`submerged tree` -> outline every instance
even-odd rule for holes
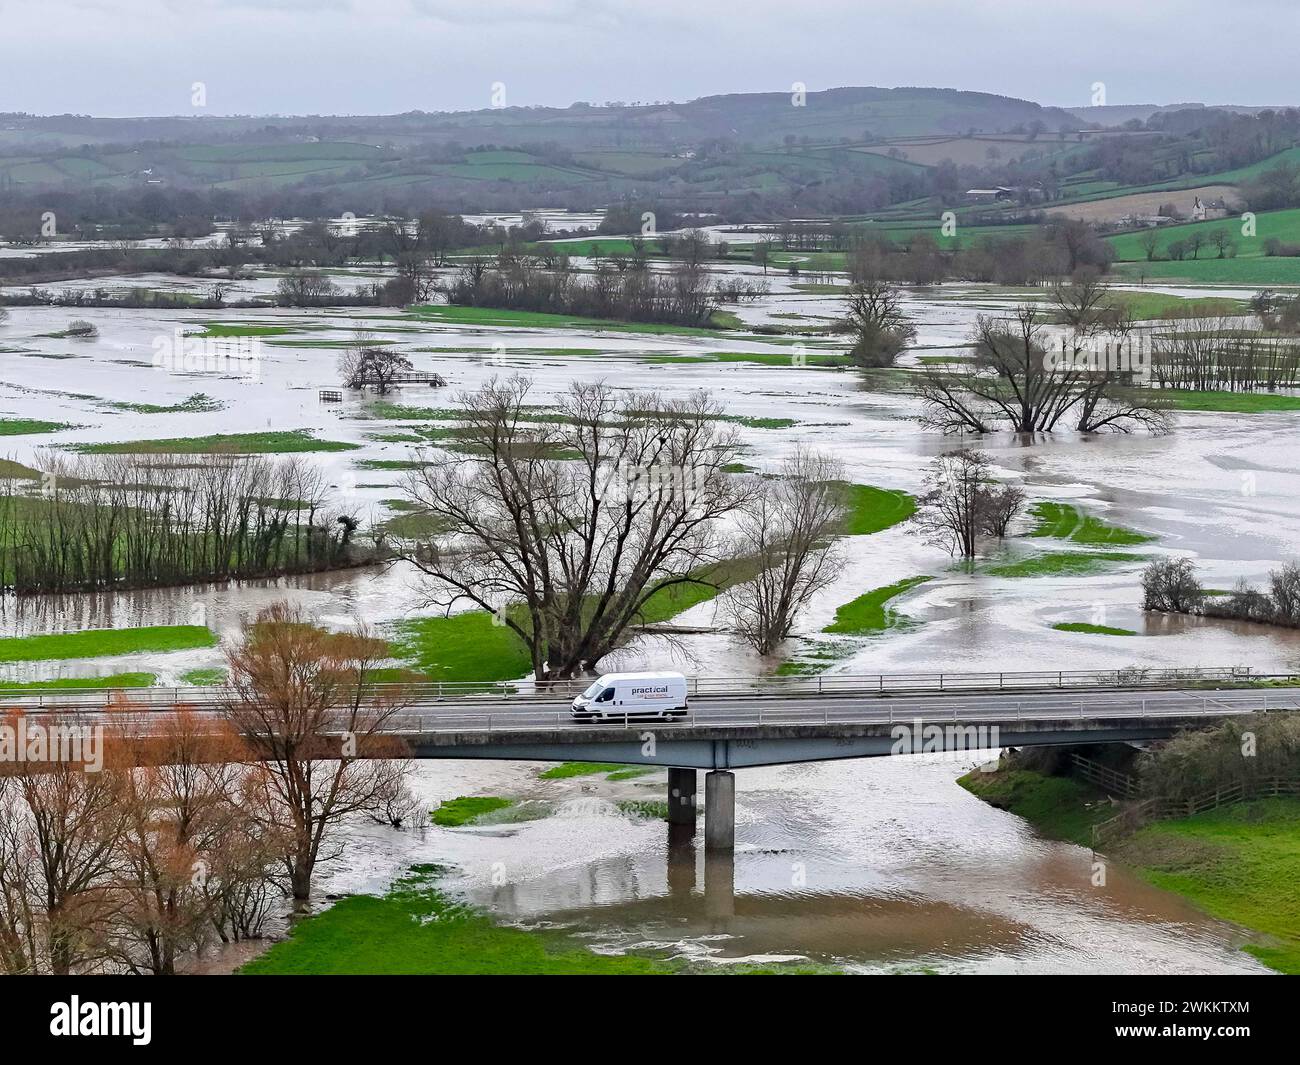
[[[725,468],[735,460],[738,442],[719,405],[702,392],[680,399],[621,391],[605,384],[574,383],[552,411],[541,416],[529,402],[530,383],[516,376],[463,395],[463,457],[424,464],[405,481],[405,494],[444,531],[409,552],[408,559],[429,578],[429,601],[448,609],[461,600],[490,612],[524,642],[538,680],[580,676],[617,645],[630,627],[681,586],[711,583],[710,569],[726,556],[718,522],[742,502],[743,489]]]
[[[847,324],[856,337],[850,356],[856,365],[870,368],[892,366],[898,356],[915,337],[915,329],[902,312],[899,292],[896,287],[878,277],[853,283],[847,296]]]
[[[927,491],[918,499],[918,509],[912,520],[922,531],[929,541],[965,558],[974,558],[981,536],[1005,537],[1008,527],[1024,506],[1024,493],[1019,487],[1002,485],[990,475],[991,461],[986,454],[967,447],[944,453],[932,464],[925,477]]]
[[[410,372],[413,368],[411,360],[400,353],[377,343],[369,335],[359,334],[351,347],[345,350],[339,359],[338,370],[344,386],[350,389],[359,390],[368,387],[378,394],[385,395],[393,388],[396,381],[404,373]]]
[[[1045,336],[1043,313],[1033,306],[1021,306],[1007,320],[980,316],[973,338],[974,368],[968,373],[935,368],[925,372],[918,393],[926,404],[924,421],[947,432],[983,433],[1003,428],[1022,433],[1050,432],[1065,424],[1081,432],[1130,431],[1143,426],[1153,432],[1168,431],[1168,412],[1149,394],[1137,388],[1139,369],[1124,352],[1118,336],[1111,345],[1103,344],[1092,329],[1063,336],[1058,347]]]
[[[829,540],[840,529],[845,509],[842,465],[826,455],[797,451],[773,478],[764,480],[740,508],[737,519],[736,554],[753,561],[758,571],[754,579],[735,585],[727,594],[724,607],[734,628],[760,655],[770,654],[790,633],[797,616],[814,594],[837,577],[838,556]]]

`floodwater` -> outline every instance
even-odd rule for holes
[[[666,773],[613,784],[598,776],[542,782],[536,765],[467,762],[418,763],[414,786],[427,803],[474,792],[521,797],[522,807],[551,811],[538,819],[460,829],[428,828],[423,834],[362,826],[349,834],[346,862],[325,872],[320,888],[327,893],[383,891],[397,869],[425,861],[452,867],[442,884],[518,927],[562,929],[598,952],[636,951],[703,964],[792,961],[831,965],[857,972],[1124,973],[1267,972],[1240,948],[1251,936],[1109,864],[1100,887],[1090,850],[1041,838],[1026,823],[969,795],[954,782],[975,763],[908,756],[742,770],[737,773],[735,859],[704,857],[702,817],[696,835],[680,839],[663,821],[628,818],[614,804],[626,800],[665,800]]]
[[[666,825],[620,815],[613,800],[664,797],[662,774],[614,785],[597,778],[541,783],[533,766],[515,763],[422,763],[416,785],[429,804],[461,794],[503,794],[547,801],[550,816],[520,824],[419,834],[360,827],[350,833],[347,864],[322,882],[326,891],[380,890],[413,861],[443,861],[456,866],[450,884],[504,919],[528,926],[564,926],[598,949],[644,948],[699,960],[804,957],[868,971],[1255,971],[1260,967],[1237,950],[1242,934],[1110,868],[1105,888],[1094,888],[1088,851],[1040,839],[1021,821],[975,800],[954,784],[962,766],[882,759],[742,771],[738,779],[738,850],[729,876],[687,844],[670,845]],[[367,417],[371,398],[322,405],[316,392],[336,385],[336,357],[359,326],[449,379],[449,390],[405,389],[399,403],[443,407],[494,375],[526,373],[541,404],[578,379],[607,378],[619,387],[681,393],[707,387],[736,415],[793,418],[789,429],[739,428],[747,465],[771,469],[800,444],[832,451],[852,482],[920,492],[925,463],[954,442],[917,428],[918,401],[899,390],[870,391],[855,372],[700,360],[709,354],[791,352],[791,346],[757,334],[712,338],[577,330],[492,328],[416,319],[386,309],[163,312],[153,310],[15,307],[0,328],[0,417],[43,418],[70,426],[53,434],[7,437],[3,453],[30,464],[41,448],[69,443],[296,429],[360,446],[358,451],[315,454],[337,494],[365,517],[384,517],[403,475],[357,462],[409,458],[410,446],[375,438],[402,425]],[[1254,579],[1300,553],[1300,483],[1292,415],[1184,414],[1172,435],[982,439],[1001,477],[1021,485],[1030,498],[1062,500],[1157,538],[1088,576],[998,577],[986,572],[992,558],[964,568],[906,526],[842,541],[839,578],[812,601],[791,654],[817,648],[837,607],[872,589],[920,574],[933,578],[893,603],[913,624],[837,647],[836,673],[1194,666],[1292,670],[1300,666],[1300,633],[1225,622],[1146,620],[1137,607],[1144,559],[1166,552],[1191,555],[1211,588]],[[431,611],[417,575],[399,566],[283,580],[3,604],[3,634],[202,621],[227,638],[261,605],[289,596],[327,625],[382,624]],[[771,670],[718,625],[713,604],[700,604],[677,621],[706,631],[672,638],[641,635],[605,663],[612,668],[675,666],[695,676],[747,676]],[[1008,310],[1016,299],[976,285],[909,292],[920,352],[952,352],[966,339],[977,315]],[[156,353],[210,320],[290,329],[262,338],[252,364],[155,364]],[[10,681],[148,669],[169,684],[194,667],[220,664],[220,649],[7,667]],[[749,325],[836,318],[838,302],[773,271],[767,298],[736,310]],[[177,404],[199,391],[224,405],[220,412],[139,413],[119,403]],[[1072,620],[1134,629],[1129,638],[1060,632],[1051,626]],[[1018,537],[1003,552],[1011,558],[1072,547],[1062,542]],[[51,337],[79,317],[99,327],[93,341]],[[169,278],[159,283],[201,293],[207,283]],[[807,350],[843,350],[839,338],[815,338]],[[266,292],[276,281],[267,275],[242,284]]]

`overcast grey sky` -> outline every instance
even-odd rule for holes
[[[261,0],[0,0],[0,111],[110,115],[190,114],[192,83],[204,82],[209,114],[350,114],[488,107],[493,83],[504,83],[507,105],[566,105],[576,100],[683,100],[721,92],[786,91],[797,80],[812,90],[848,85],[928,85],[987,91],[1070,107],[1089,103],[1094,82],[1105,83],[1107,103],[1182,102],[1280,104],[1300,102],[1294,71],[1300,7],[1291,0],[951,0]]]

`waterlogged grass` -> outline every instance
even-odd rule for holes
[[[442,827],[459,827],[470,824],[487,814],[506,809],[514,804],[514,800],[495,796],[462,796],[442,802],[430,815],[432,822]]]
[[[70,425],[36,419],[0,417],[0,436],[30,435],[60,431],[75,427]]]
[[[621,800],[616,803],[617,808],[623,813],[640,820],[668,820],[669,812],[668,802],[661,800]]]
[[[279,336],[297,331],[296,327],[273,325],[260,325],[252,323],[239,323],[205,322],[205,330],[188,335],[200,339],[232,338],[243,337],[262,337]]]
[[[291,936],[239,970],[244,974],[501,975],[643,975],[677,972],[677,965],[630,955],[597,955],[555,931],[528,931],[495,925],[485,913],[457,902],[431,885],[438,867],[418,866],[383,896],[352,896],[341,900],[324,912],[295,923]]]
[[[1089,545],[1131,545],[1149,542],[1155,538],[1123,527],[1110,524],[1099,518],[1081,513],[1077,508],[1069,504],[1054,502],[1040,502],[1032,508],[1031,513],[1038,522],[1028,535],[1036,537],[1051,537]]]
[[[906,492],[884,489],[867,485],[850,484],[845,486],[848,508],[844,530],[847,535],[865,535],[884,530],[909,519],[916,512],[916,499]]]
[[[307,430],[288,430],[232,434],[221,434],[198,437],[79,444],[71,445],[73,449],[86,454],[248,454],[349,451],[357,449],[359,444],[317,439]]]
[[[186,684],[197,686],[212,686],[225,684],[228,678],[227,670],[222,667],[203,667],[189,670],[181,674],[181,681]]]
[[[1066,632],[1116,636],[1138,636],[1137,632],[1133,630],[1087,623],[1059,623],[1052,626],[1054,630]]]
[[[868,592],[837,609],[834,621],[822,630],[827,633],[862,635],[886,630],[901,625],[905,619],[887,605],[891,600],[915,587],[932,579],[928,576],[917,576]]]
[[[516,679],[531,672],[532,660],[525,645],[511,629],[497,622],[496,616],[483,611],[470,611],[446,617],[421,618],[397,623],[392,644],[394,657],[406,660],[432,681],[502,681]]]
[[[393,654],[434,681],[503,681],[516,679],[532,672],[532,661],[526,646],[513,630],[486,611],[469,611],[446,617],[421,618],[397,623],[391,642]],[[757,569],[752,559],[738,559],[707,566],[694,574],[701,581],[672,585],[656,592],[645,602],[638,622],[643,625],[661,624],[692,607],[714,599],[720,590],[753,577]],[[523,622],[527,616],[517,607],[508,608],[508,616]]]
[[[16,683],[0,679],[0,689],[9,690],[84,690],[150,687],[156,683],[157,678],[156,674],[145,672],[128,672],[97,677],[60,678],[52,680]]]
[[[1239,393],[1220,391],[1190,391],[1162,389],[1155,394],[1178,410],[1218,413],[1242,413],[1246,414],[1300,411],[1300,396],[1263,392]]]
[[[1135,320],[1146,321],[1191,316],[1218,317],[1230,317],[1249,313],[1248,304],[1244,300],[1214,296],[1187,298],[1166,294],[1117,290],[1110,290],[1107,299],[1108,304],[1122,306],[1130,312]]]
[[[1121,847],[1120,858],[1136,866],[1144,878],[1162,888],[1180,893],[1216,917],[1232,921],[1275,937],[1276,943],[1248,946],[1244,949],[1278,971],[1300,976],[1300,811],[1300,799],[1277,798],[1230,806],[1188,818],[1158,822],[1141,830]]]
[[[1082,576],[1103,572],[1111,566],[1120,563],[1131,563],[1144,561],[1146,556],[1119,552],[1047,552],[1016,561],[990,566],[986,572],[991,576],[1012,578],[1062,576]]]
[[[0,459],[0,479],[13,480],[39,479],[42,475],[40,471],[11,459]]]
[[[406,317],[416,320],[428,320],[470,325],[570,329],[588,329],[638,333],[701,336],[716,335],[717,328],[707,328],[577,317],[559,314],[489,308],[446,305],[423,305],[410,308]],[[714,318],[723,327],[730,327],[728,320],[720,315]]]
[[[837,609],[834,620],[821,631],[826,634],[861,637],[912,624],[910,620],[888,606],[891,600],[932,579],[924,575],[910,578],[867,592]],[[781,664],[776,670],[777,676],[807,676],[821,674],[831,665],[855,653],[863,646],[858,639],[810,642],[793,660]]]
[[[152,414],[161,413],[210,413],[224,409],[225,404],[203,393],[194,393],[181,402],[169,405],[115,401],[108,404],[113,409],[131,412]]]
[[[613,763],[573,762],[564,762],[556,765],[539,773],[539,779],[550,780],[570,779],[577,777],[604,774],[608,780],[623,780],[632,779],[654,772],[654,768],[647,766],[631,766]]]
[[[4,662],[86,658],[146,652],[163,652],[215,646],[216,636],[205,626],[178,625],[115,629],[90,630],[50,635],[0,638],[0,661]]]

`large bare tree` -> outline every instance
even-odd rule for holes
[[[1108,355],[1094,330],[1069,332],[1053,342],[1046,333],[1043,312],[1028,304],[1015,310],[1009,319],[980,316],[972,340],[975,367],[966,373],[936,367],[925,372],[918,393],[927,405],[924,421],[947,432],[984,433],[1003,428],[1022,433],[1052,432],[1063,424],[1082,432],[1127,431],[1142,427],[1154,432],[1168,431],[1167,409],[1144,390],[1135,387],[1138,375],[1128,362]],[[1092,315],[1095,308],[1074,308],[1078,314]]]
[[[725,556],[718,522],[737,507],[745,489],[725,469],[737,456],[736,436],[719,405],[702,392],[671,401],[657,394],[625,392],[603,383],[573,383],[551,411],[542,414],[530,402],[530,382],[514,376],[461,395],[464,413],[461,443],[470,455],[427,463],[406,479],[405,494],[446,531],[412,549],[407,557],[429,578],[429,601],[448,610],[462,602],[492,612],[526,644],[538,680],[580,676],[618,645],[629,627],[641,619],[651,599],[681,585],[709,582],[702,572]]]
[[[842,465],[830,456],[798,450],[783,464],[777,476],[762,481],[759,488],[742,504],[737,519],[736,554],[754,560],[758,575],[729,589],[724,605],[734,629],[760,654],[769,655],[789,635],[797,617],[813,595],[836,578],[839,555],[830,541],[842,524],[845,508]]]

